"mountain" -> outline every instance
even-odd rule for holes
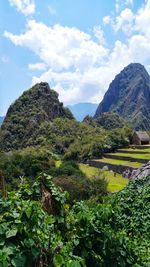
[[[21,148],[30,145],[30,139],[34,132],[35,136],[41,125],[44,122],[50,122],[54,120],[52,119],[59,118],[65,118],[72,119],[74,118],[72,114],[68,108],[63,108],[63,103],[59,102],[57,93],[49,87],[48,83],[41,82],[37,84],[30,89],[24,92],[9,108],[1,128],[0,131],[0,149],[8,150]]]
[[[136,130],[142,129],[146,129],[144,130],[150,129],[150,77],[143,65],[136,63],[131,63],[120,72],[110,84],[108,90],[105,94],[103,99],[99,105],[94,116],[95,119],[99,117],[102,113],[107,112],[114,112],[119,114],[123,118],[131,124]]]
[[[4,118],[4,116],[0,116],[0,127],[2,125]]]
[[[105,112],[107,113],[102,113],[95,121],[97,126],[101,127],[107,130],[110,130],[118,128],[122,128],[127,125],[126,121],[122,118],[116,113],[110,112]]]
[[[96,109],[98,106],[98,104],[90,103],[77,103],[79,104],[71,105],[66,106],[70,109],[74,116],[78,121],[82,121],[87,115],[92,116],[94,116]]]

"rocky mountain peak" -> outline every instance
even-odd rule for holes
[[[132,124],[135,129],[150,129],[150,104],[149,106],[150,100],[150,77],[144,66],[138,63],[131,63],[120,72],[111,83],[96,111],[94,118],[98,118],[102,113],[107,112],[115,112],[117,113],[126,120]]]
[[[66,108],[64,108],[63,103],[59,102],[58,93],[53,90],[49,87],[48,83],[42,82],[38,83],[28,90],[23,93],[9,108],[4,121],[1,127],[0,134],[0,144],[2,149],[6,147],[15,148],[19,147],[24,146],[28,143],[30,136],[39,128],[42,123],[52,121],[56,118],[60,117],[61,118],[73,119],[72,113]]]

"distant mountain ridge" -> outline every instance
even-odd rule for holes
[[[53,90],[49,87],[48,83],[42,82],[35,85],[31,88],[23,93],[9,108],[1,128],[0,131],[0,149],[8,150],[22,148],[30,145],[30,138],[32,134],[37,132],[43,122],[52,122],[56,118],[63,118],[74,119],[73,115],[68,108],[64,108],[63,103],[59,102],[58,93]]]
[[[68,105],[67,107],[69,108],[76,119],[76,120],[80,121],[84,121],[83,120],[87,115],[92,116],[94,116],[96,110],[98,106],[99,105],[94,103],[90,103],[86,102],[88,103],[79,103],[72,105]]]
[[[105,94],[103,99],[99,105],[94,116],[95,119],[99,117],[102,113],[109,112],[115,112],[119,114],[123,118],[131,124],[136,130],[143,129],[145,130],[150,129],[150,77],[144,66],[138,63],[131,63],[120,72],[111,83],[106,93]]]
[[[2,125],[4,118],[4,116],[0,116],[0,127]]]

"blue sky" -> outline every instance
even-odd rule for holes
[[[44,81],[49,82],[50,86],[58,92],[61,100],[66,104],[71,104],[81,102],[100,102],[109,84],[117,73],[124,67],[131,62],[139,62],[145,65],[146,69],[150,72],[150,0],[79,0],[0,0],[0,115],[4,115],[11,103],[22,94],[23,91],[29,88],[37,82]]]

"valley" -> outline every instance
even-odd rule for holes
[[[148,266],[150,249],[149,244],[149,180],[150,167],[148,163],[150,159],[150,145],[137,145],[132,142],[136,127],[140,127],[140,130],[145,130],[145,124],[136,122],[135,129],[131,125],[131,121],[121,117],[114,109],[94,117],[87,114],[81,122],[77,121],[70,110],[63,105],[59,100],[58,94],[45,81],[36,84],[24,93],[10,106],[0,129],[0,198],[1,214],[0,237],[0,266],[29,267],[92,267],[128,266],[135,267]],[[133,76],[137,75],[133,66],[129,65],[125,71],[128,75],[133,68]],[[135,65],[138,70],[144,71],[143,67]],[[147,136],[142,142],[149,142]],[[96,113],[100,110],[101,103]]]
[[[0,267],[150,267],[150,0],[129,0],[95,1],[47,0],[43,1],[33,0],[5,0],[0,2],[0,191]]]

